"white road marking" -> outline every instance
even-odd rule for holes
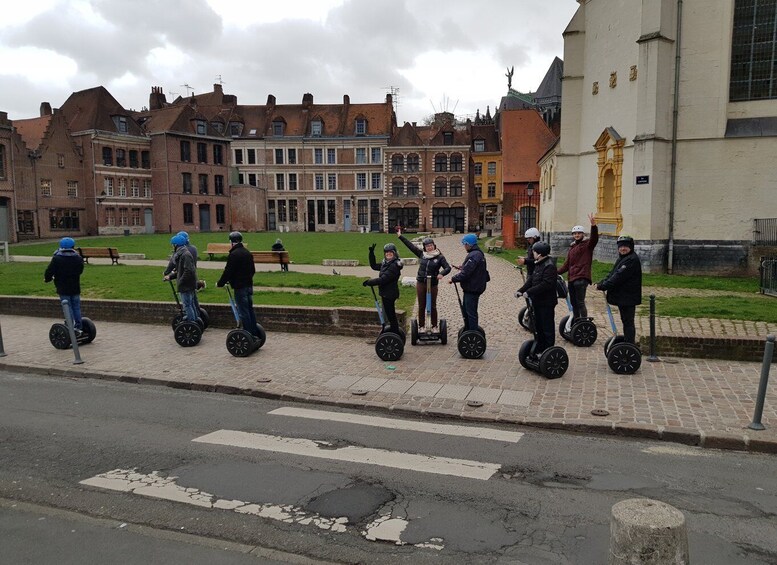
[[[322,420],[401,430],[406,430],[471,438],[510,442],[515,443],[519,441],[524,434],[520,432],[507,431],[483,427],[476,427],[446,424],[440,424],[353,414],[347,413],[288,407],[282,407],[269,412],[269,414],[310,419]]]
[[[642,452],[652,454],[686,456],[707,457],[711,456],[713,452],[696,447],[659,446],[654,446],[643,449]]]
[[[191,440],[195,442],[238,447],[324,459],[382,466],[415,471],[483,480],[487,480],[500,469],[500,465],[460,459],[413,454],[379,449],[350,446],[339,448],[325,447],[331,443],[297,438],[289,438],[230,430],[220,430]]]

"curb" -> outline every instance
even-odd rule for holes
[[[703,448],[756,453],[777,454],[777,440],[765,440],[752,436],[756,431],[745,429],[740,433],[709,431],[698,429],[635,423],[624,423],[602,420],[563,420],[533,417],[505,417],[478,412],[479,408],[464,407],[460,410],[436,408],[399,406],[373,402],[366,396],[358,400],[328,400],[325,396],[314,393],[277,392],[219,384],[207,385],[184,381],[178,381],[67,369],[15,365],[0,361],[0,370],[67,378],[82,378],[143,385],[151,385],[191,391],[246,396],[274,400],[283,400],[310,404],[386,412],[403,416],[522,426],[582,434],[615,436],[663,441]]]

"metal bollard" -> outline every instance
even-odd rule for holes
[[[2,328],[0,324],[0,357],[3,357],[7,355],[4,350],[4,347],[2,335]]]
[[[761,422],[762,415],[769,375],[769,371],[773,356],[775,344],[775,335],[768,335],[766,341],[760,379],[758,394],[752,423],[747,428],[758,431],[765,430],[765,426]]]
[[[75,359],[73,364],[83,364],[83,360],[81,359],[78,344],[75,333],[74,323],[71,314],[68,300],[63,300],[61,302],[66,323],[70,336]]]
[[[650,331],[650,352],[647,360],[650,362],[655,362],[660,361],[656,354],[656,341],[655,318],[655,295],[650,294],[650,313],[649,317]]]

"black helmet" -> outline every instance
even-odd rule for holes
[[[392,251],[395,255],[396,256],[398,256],[398,251],[396,246],[392,243],[388,243],[384,245],[383,249],[384,253],[388,251]]]
[[[546,242],[540,241],[532,244],[532,251],[538,253],[539,255],[544,257],[549,255],[551,250],[550,245]]]
[[[229,234],[229,238],[230,242],[234,243],[238,243],[242,242],[243,238],[242,234],[238,231],[234,231]]]
[[[634,248],[634,240],[631,236],[627,235],[622,235],[618,237],[616,242],[618,247],[624,246],[629,247],[633,252]]]
[[[423,239],[422,244],[424,247],[429,244],[435,245],[436,248],[436,246],[434,241],[431,237],[427,237]]]

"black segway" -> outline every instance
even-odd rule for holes
[[[569,361],[567,353],[564,348],[557,346],[552,346],[548,348],[539,355],[535,354],[537,339],[537,332],[534,328],[534,338],[523,342],[519,350],[518,356],[520,364],[525,368],[539,373],[547,379],[556,379],[562,377],[568,369]],[[527,296],[525,296],[528,308],[533,318],[533,308],[531,299]]]
[[[384,361],[396,361],[403,355],[406,336],[405,332],[399,327],[399,333],[392,332],[386,322],[380,300],[375,292],[374,287],[370,286],[372,291],[381,326],[381,332],[375,343],[375,351],[379,358]]]
[[[633,374],[640,368],[642,359],[641,351],[637,345],[625,341],[625,337],[617,334],[617,329],[610,305],[607,301],[605,296],[605,303],[608,316],[613,334],[613,336],[607,339],[604,345],[604,353],[607,359],[608,365],[613,372],[617,374]]]
[[[49,339],[52,345],[57,349],[65,350],[71,347],[72,343],[69,330],[67,326],[67,322],[55,323],[51,326],[49,333]],[[82,331],[76,330],[76,341],[79,346],[90,343],[96,338],[96,325],[88,318],[82,316]]]
[[[425,310],[426,314],[425,321],[425,326],[423,332],[419,331],[418,323],[416,319],[411,319],[411,345],[416,346],[419,342],[430,343],[440,342],[443,346],[447,344],[447,321],[444,319],[439,320],[439,331],[436,332],[432,331],[431,323],[432,301],[432,277],[427,275],[426,290],[426,299]]]
[[[468,320],[458,288],[458,283],[453,283],[455,288],[463,319],[464,326],[458,332],[457,346],[459,352],[464,358],[471,359],[477,359],[482,357],[486,351],[487,343],[484,330],[479,326],[473,330],[468,327]]]
[[[519,310],[518,317],[518,322],[521,327],[533,333],[533,319],[530,314],[531,312],[528,306],[524,306]],[[523,266],[514,266],[514,268],[519,269],[521,276],[522,282],[524,285],[526,281]]]
[[[573,309],[568,291],[565,297],[569,313],[560,320],[558,328],[561,337],[579,347],[590,347],[596,341],[598,334],[596,326],[591,317],[582,317],[573,319]],[[564,280],[559,276],[560,282]]]
[[[169,281],[178,311],[172,320],[172,325],[174,332],[174,339],[181,347],[191,347],[197,345],[201,340],[204,324],[203,319],[198,317],[196,322],[186,320],[183,312],[183,308],[176,289],[171,279]]]
[[[231,292],[230,286],[226,285],[230,306],[236,321],[237,327],[229,332],[226,339],[226,348],[231,355],[238,357],[247,357],[262,347],[266,340],[266,333],[262,326],[257,322],[256,328],[259,335],[255,336],[247,330],[243,329],[236,303]]]
[[[184,318],[183,308],[178,297],[177,292],[174,287],[171,279],[170,283],[173,288],[174,297],[175,297],[178,308],[176,313],[171,320],[171,325],[173,330]],[[201,321],[201,328],[203,332],[209,327],[209,313],[203,308],[198,306],[198,320]],[[203,285],[202,288],[204,288],[204,281],[198,281],[198,292],[201,284]]]

